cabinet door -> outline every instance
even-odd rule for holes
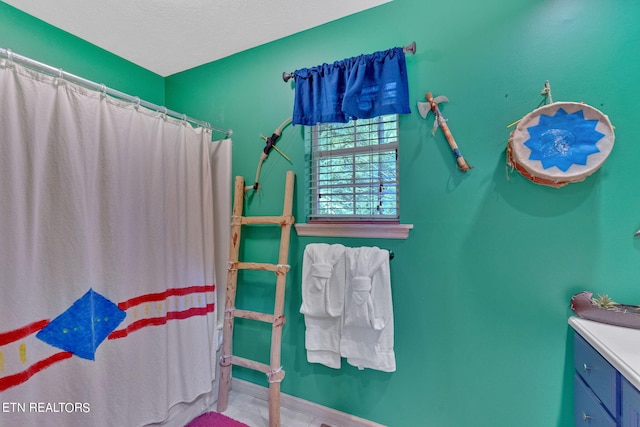
[[[622,391],[621,389],[622,399],[621,408],[622,414],[621,427],[640,427],[640,392],[623,377],[622,380]]]

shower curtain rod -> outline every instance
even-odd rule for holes
[[[416,42],[414,41],[408,45],[403,47],[403,52],[408,53],[415,54],[416,50]],[[284,82],[288,82],[291,78],[294,78],[294,73],[288,72],[283,72],[282,75]]]
[[[9,49],[0,48],[0,57],[6,58],[10,62],[14,62],[26,67],[54,77],[58,77],[70,82],[95,91],[104,93],[115,98],[127,101],[136,104],[163,114],[195,124],[204,128],[223,133],[228,137],[232,135],[232,129],[227,130],[214,127],[207,122],[201,121],[158,105],[142,100],[138,97],[129,95],[101,84],[94,82],[56,68],[15,53]]]

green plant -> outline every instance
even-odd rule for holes
[[[592,298],[592,302],[595,306],[607,309],[615,309],[618,304],[614,301],[607,295],[606,294],[604,295],[600,295],[599,294],[597,298]]]

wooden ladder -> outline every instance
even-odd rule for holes
[[[285,321],[284,313],[284,303],[286,276],[289,269],[288,257],[291,225],[295,222],[292,213],[293,190],[295,174],[291,171],[287,171],[286,178],[283,212],[281,216],[258,216],[248,217],[242,216],[244,197],[244,180],[242,176],[235,177],[234,202],[229,253],[229,267],[226,292],[220,377],[217,411],[222,412],[227,409],[231,380],[232,364],[262,372],[267,375],[269,384],[269,427],[280,427],[280,383],[284,377],[285,373],[281,365],[281,349],[282,327]],[[238,269],[272,271],[276,274],[275,302],[273,314],[269,314],[236,309],[235,304]],[[272,323],[270,363],[267,364],[232,355],[232,345],[234,318],[242,318]],[[256,224],[280,225],[281,234],[278,263],[273,264],[238,261],[242,225],[253,225]]]

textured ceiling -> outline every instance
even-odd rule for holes
[[[278,39],[388,2],[393,0],[172,0],[2,0],[7,3],[25,12],[162,76],[166,76],[210,62]]]

